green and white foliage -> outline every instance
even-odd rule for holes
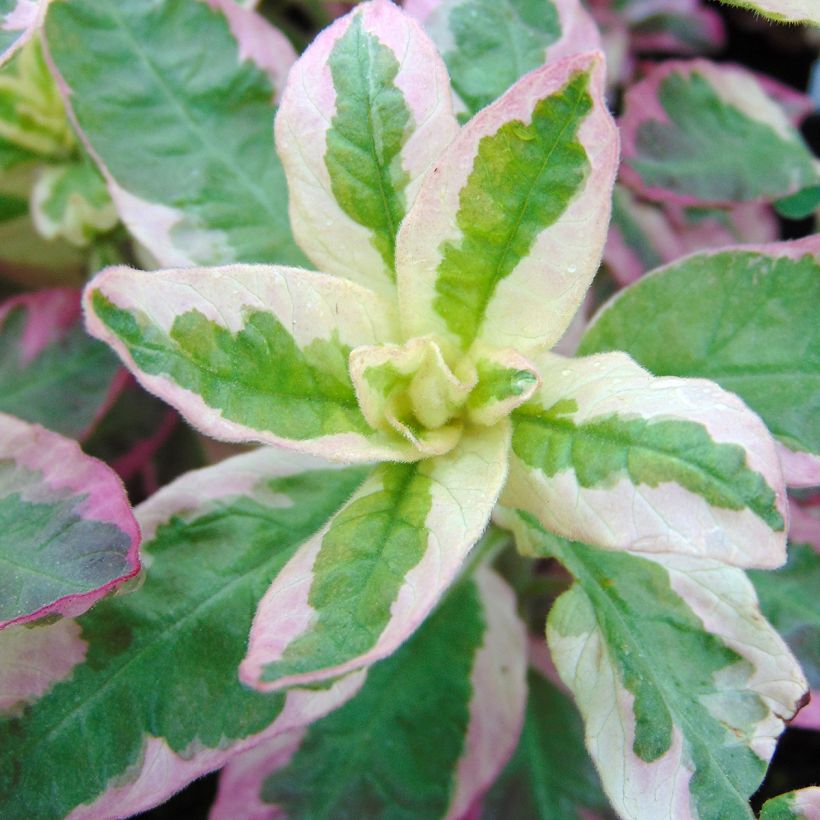
[[[820,10],[814,0],[721,0],[721,2],[754,10],[770,19],[784,23],[805,23],[820,26]]]
[[[579,0],[448,0],[404,0],[404,10],[423,25],[441,53],[446,64],[460,117],[465,120],[499,97],[520,77],[544,64],[570,55],[601,48],[600,39],[596,25]]]
[[[103,463],[82,453],[75,441],[0,412],[0,629],[53,614],[74,615],[81,613],[109,591],[139,571],[138,551],[140,534],[118,476]]]
[[[665,556],[607,552],[548,534],[530,514],[509,510],[500,519],[515,530],[520,549],[532,555],[556,557],[575,577],[575,584],[554,604],[547,622],[547,640],[560,676],[574,694],[585,721],[587,746],[598,767],[608,798],[624,818],[752,818],[747,798],[758,788],[783,726],[803,704],[807,684],[799,666],[782,639],[762,617],[752,585],[741,571],[711,559],[669,554]]]
[[[769,800],[764,805],[760,814],[760,820],[812,820],[820,815],[820,787],[809,787],[804,789],[790,792]]]
[[[495,779],[518,739],[526,697],[524,628],[515,611],[515,599],[507,585],[487,567],[480,567],[473,576],[457,584],[414,636],[391,657],[373,666],[361,691],[341,709],[304,730],[256,748],[228,764],[221,777],[220,790],[212,815],[213,820],[229,820],[258,811],[260,817],[281,812],[288,816],[321,818],[393,816],[399,805],[404,816],[461,818]]]
[[[631,87],[625,97],[621,126],[623,145],[622,180],[650,199],[688,204],[729,206],[736,202],[773,201],[820,184],[820,163],[815,160],[782,106],[770,96],[754,74],[739,67],[715,64],[706,60],[667,61],[650,69],[645,78]]]
[[[129,594],[104,600],[83,616],[30,627],[12,627],[0,633],[0,813],[4,818],[51,817],[93,818],[130,815],[160,803],[192,779],[221,766],[235,752],[279,733],[292,731],[329,711],[354,693],[363,680],[360,674],[311,691],[292,690],[286,695],[268,696],[246,690],[236,678],[256,602],[297,546],[335,512],[367,474],[360,467],[342,470],[302,457],[264,449],[182,477],[136,509],[144,537],[145,574],[141,586]]]
[[[660,376],[625,354],[606,352],[571,360],[549,352],[571,324],[601,261],[618,161],[618,134],[605,105],[603,56],[581,48],[521,76],[505,75],[460,128],[447,69],[460,71],[445,42],[443,60],[419,24],[386,0],[365,1],[321,33],[281,83],[292,53],[275,50],[282,37],[227,0],[137,0],[122,7],[98,0],[53,0],[45,33],[75,119],[128,227],[167,268],[153,274],[112,266],[90,281],[83,298],[90,333],[111,345],[142,385],[177,408],[193,426],[220,439],[283,447],[289,457],[267,450],[184,479],[139,510],[148,543],[146,584],[132,595],[104,603],[76,622],[90,660],[27,707],[7,761],[41,748],[46,724],[54,755],[79,743],[87,719],[105,727],[104,771],[91,765],[69,783],[47,784],[52,766],[32,764],[25,777],[32,794],[65,793],[63,804],[104,815],[112,801],[151,792],[149,803],[270,732],[271,746],[236,764],[223,783],[224,802],[242,790],[259,810],[332,817],[341,805],[382,806],[396,793],[421,802],[424,814],[461,816],[488,786],[512,749],[523,703],[523,640],[493,638],[503,584],[487,570],[481,538],[499,499],[546,538],[577,581],[551,615],[550,635],[558,666],[587,719],[587,736],[611,800],[629,818],[684,806],[699,814],[711,794],[741,817],[786,719],[796,711],[806,683],[785,645],[761,616],[742,567],[772,568],[784,563],[788,510],[778,451],[765,423],[736,396],[696,372]],[[325,694],[368,675],[359,695],[313,728],[286,733],[277,716],[291,698]],[[418,748],[418,726],[445,734],[413,767],[439,761],[434,782],[396,764],[396,748]],[[164,696],[126,685],[120,663],[149,680],[172,668]],[[505,21],[540,28],[533,5],[501,4]],[[427,677],[446,680],[437,719],[428,718]],[[363,713],[378,721],[383,742],[370,748],[357,732]],[[452,24],[483,4],[430,4]],[[524,36],[529,66],[550,44]],[[505,697],[485,695],[484,683],[506,677]],[[172,49],[182,28],[209,34]],[[271,143],[274,92],[282,92],[274,131],[281,169]],[[579,684],[570,671],[579,653],[587,671]],[[162,787],[149,786],[153,772],[174,772]],[[260,66],[262,41],[280,62]],[[151,138],[134,137],[148,110]],[[362,760],[356,778],[343,770],[349,758]],[[286,178],[293,238],[284,220]],[[317,466],[312,456],[355,467]],[[126,648],[111,630],[125,622]],[[299,268],[304,252],[321,270]],[[249,464],[255,479],[234,479]]]
[[[760,246],[748,246],[694,255],[656,271],[616,296],[598,313],[581,342],[578,352],[586,354],[623,349],[655,375],[710,378],[739,396],[758,413],[781,444],[780,451],[787,483],[795,486],[820,484],[820,332],[815,311],[820,300],[820,237],[814,236],[798,241]]]
[[[98,0],[56,0],[49,5],[44,31],[50,56],[59,74],[64,96],[80,134],[105,176],[118,213],[129,229],[163,265],[216,264],[234,262],[276,262],[299,265],[305,259],[292,240],[283,204],[286,196],[284,177],[274,151],[272,132],[275,103],[295,54],[285,37],[255,13],[228,0],[198,0],[191,2],[136,0],[124,4]]]

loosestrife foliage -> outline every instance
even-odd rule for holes
[[[545,23],[515,3],[366,1],[323,31],[299,59],[282,35],[253,13],[227,0],[112,4],[98,0],[55,0],[44,22],[49,59],[84,144],[103,174],[118,215],[164,269],[148,272],[117,264],[97,273],[83,293],[88,331],[111,346],[138,381],[210,437],[264,446],[177,479],[136,508],[145,565],[141,582],[84,609],[137,571],[135,522],[98,504],[28,455],[29,420],[0,425],[0,454],[32,492],[0,497],[0,504],[58,504],[93,531],[119,526],[107,573],[83,574],[74,558],[58,589],[35,583],[5,622],[56,612],[72,617],[0,633],[0,805],[3,816],[122,817],[154,805],[206,771],[225,766],[213,816],[450,816],[503,814],[505,801],[524,798],[532,817],[607,805],[626,818],[746,817],[779,735],[804,701],[809,684],[787,645],[760,612],[749,568],[773,601],[768,572],[785,562],[789,514],[781,462],[806,485],[816,476],[818,442],[810,383],[778,372],[796,353],[816,381],[818,345],[810,298],[818,293],[819,238],[732,247],[689,256],[655,272],[613,300],[583,333],[577,358],[555,352],[586,297],[607,241],[620,135],[605,103],[605,65],[593,20],[571,0],[555,2]],[[687,99],[710,93],[729,108],[745,75],[726,86],[709,63],[671,67],[633,92],[658,97],[624,120],[628,165],[623,182],[664,202],[702,196],[713,206],[790,196],[817,183],[817,165],[771,103],[730,110],[737,131],[790,152],[790,172],[746,175],[742,196],[708,166],[677,162],[674,147],[701,154],[708,131],[692,131],[662,100],[668,83],[684,84]],[[511,540],[519,556],[557,561],[574,579],[550,609],[544,641],[529,634],[513,571],[502,577],[493,560]],[[767,811],[809,816],[815,794],[781,796]],[[208,40],[178,56],[166,43],[187,27]],[[122,152],[122,135],[156,121],[158,134]],[[25,335],[24,314],[0,314],[0,333]],[[510,77],[498,70],[511,47],[519,59]],[[538,767],[572,761],[566,779]],[[61,602],[71,592],[92,597],[74,609]],[[582,731],[554,670],[582,713]],[[98,54],[74,47],[92,32]],[[579,746],[582,732],[598,776]]]

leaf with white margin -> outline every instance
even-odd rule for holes
[[[391,463],[379,465],[346,506],[316,535],[302,546],[276,578],[260,603],[249,638],[248,653],[240,668],[240,680],[265,692],[325,680],[388,656],[416,630],[454,580],[486,525],[506,476],[509,426],[506,420],[492,428],[475,428],[466,432],[458,445],[446,455],[411,464]]]
[[[761,809],[760,820],[816,820],[820,815],[820,787],[808,787],[803,789],[792,791],[778,796],[767,801]]]
[[[715,9],[704,6],[700,0],[629,0],[622,2],[617,1],[606,4],[615,8],[608,13],[627,19],[629,24],[630,48],[633,53],[667,53],[677,55],[702,54],[715,51],[723,47],[726,41],[725,29],[720,15]]]
[[[348,371],[348,358],[352,348],[389,341],[397,336],[395,311],[390,303],[359,285],[323,274],[277,266],[236,265],[217,268],[172,270],[147,273],[123,267],[107,268],[88,284],[85,297],[88,332],[109,343],[146,388],[174,406],[199,430],[216,438],[234,442],[252,441],[289,447],[335,460],[353,462],[420,457],[410,444],[373,430],[362,415]]]
[[[493,787],[483,799],[480,815],[481,820],[577,820],[591,817],[590,810],[605,810],[608,805],[595,770],[584,746],[582,722],[573,701],[533,662],[527,675],[528,699],[523,729],[515,752]]]
[[[786,642],[799,660],[813,690],[820,690],[820,605],[817,594],[820,589],[820,554],[809,545],[792,543],[789,547],[789,561],[776,572],[751,571],[749,576],[756,589],[762,611]]]
[[[514,596],[508,586],[491,570],[480,566],[474,575],[457,584],[412,637],[390,657],[369,668],[364,686],[346,705],[298,735],[258,748],[230,762],[223,772],[211,820],[280,816],[321,818],[391,816],[399,804],[402,816],[461,818],[496,777],[514,748],[520,729],[526,698],[526,659],[525,630],[516,613]]]
[[[812,483],[810,463],[804,466],[809,474],[800,480],[801,459],[820,452],[820,327],[816,316],[820,295],[820,236],[814,235],[797,241],[729,248],[710,253],[697,254],[652,272],[638,283],[614,296],[595,316],[579,346],[580,355],[623,349],[654,374],[709,378],[740,397],[760,415],[784,447],[786,484]]]
[[[119,363],[106,346],[88,336],[83,327],[79,290],[60,288],[18,295],[0,305],[0,411],[42,425],[52,431],[77,439],[83,438],[105,408],[116,387],[114,380]]]
[[[458,127],[453,114],[447,72],[433,44],[416,23],[387,0],[364,3],[322,32],[293,67],[276,120],[276,144],[286,172],[290,199],[290,217],[295,237],[319,269],[359,282],[383,294],[395,293],[395,235],[417,192],[422,176],[456,135]]]
[[[498,98],[524,74],[543,65],[571,55],[602,48],[597,26],[579,0],[449,0],[406,0],[404,10],[421,22],[438,47],[447,66],[454,93],[464,110],[462,117],[467,118]]]
[[[146,571],[143,585],[131,594],[106,599],[78,619],[34,627],[29,640],[20,637],[22,626],[0,632],[0,670],[25,662],[41,674],[22,681],[0,673],[0,703],[9,703],[0,720],[0,815],[11,820],[35,816],[85,818],[125,816],[153,807],[197,777],[223,765],[232,754],[279,733],[292,730],[332,710],[355,692],[363,677],[357,674],[309,692],[293,690],[285,696],[260,695],[243,688],[236,676],[257,601],[291,553],[341,506],[367,474],[363,468],[339,469],[305,457],[264,448],[188,474],[160,491],[136,510],[145,538]],[[43,654],[33,658],[29,648],[35,639]],[[65,641],[63,654],[55,653],[49,643]]]
[[[751,9],[775,21],[786,23],[804,23],[820,26],[820,12],[817,7],[815,0],[720,0],[724,3]]]
[[[31,201],[31,213],[35,226],[40,234],[49,241],[61,237],[77,247],[87,247],[100,235],[112,230],[118,224],[118,216],[103,179],[90,161],[84,161],[48,166],[41,169],[32,192]]]
[[[130,0],[126,4],[97,0],[55,0],[50,4],[45,24],[46,43],[64,96],[80,135],[108,181],[110,193],[124,223],[164,267],[260,261],[302,265],[305,258],[291,237],[286,210],[287,194],[284,173],[273,146],[274,96],[282,87],[295,53],[286,38],[257,14],[228,0]]]
[[[650,199],[688,204],[730,205],[742,201],[773,201],[820,182],[820,167],[782,107],[770,97],[755,75],[743,68],[701,60],[667,61],[652,68],[642,80],[631,87],[625,97],[621,126],[624,165],[621,170],[622,180]]]
[[[75,615],[85,611],[100,598],[139,571],[139,532],[120,479],[107,465],[83,453],[75,441],[0,412],[0,628],[37,619],[50,614]]]
[[[609,220],[610,194],[617,166],[618,135],[603,99],[604,65],[602,55],[594,53],[567,58],[530,73],[468,123],[425,178],[418,195],[399,232],[396,257],[402,322],[407,338],[432,332],[455,349],[467,350],[477,340],[492,348],[516,348],[523,353],[555,344],[569,324],[598,267]]]
[[[533,399],[512,413],[513,433],[510,475],[502,503],[530,511],[549,531],[611,550],[630,550],[643,553],[674,553],[720,560],[737,566],[774,568],[785,561],[787,503],[777,452],[766,426],[738,398],[705,379],[655,378],[624,353],[606,353],[574,360],[547,353],[535,361],[543,382]]]
[[[506,523],[513,526],[525,552],[557,558],[577,580],[555,603],[547,621],[547,640],[561,679],[572,690],[585,721],[587,746],[599,770],[606,793],[620,815],[631,820],[655,820],[659,817],[752,818],[747,799],[761,783],[781,731],[804,702],[807,685],[799,666],[776,631],[762,617],[752,585],[742,571],[716,561],[680,555],[646,556],[604,551],[549,535],[527,513],[511,512]]]
[[[0,66],[6,63],[29,39],[39,27],[44,16],[48,0],[0,0]]]

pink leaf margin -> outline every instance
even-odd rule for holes
[[[779,96],[782,85],[773,82],[763,83],[758,75],[741,66],[728,63],[718,64],[705,59],[687,60],[672,60],[649,66],[647,75],[627,90],[619,123],[622,147],[621,180],[638,193],[651,200],[686,205],[727,207],[736,204],[738,200],[726,199],[704,199],[698,196],[680,193],[664,188],[645,184],[638,171],[630,165],[630,160],[639,156],[637,145],[638,130],[643,123],[650,120],[669,124],[669,117],[659,100],[659,86],[671,73],[687,77],[697,73],[707,78],[727,105],[739,108],[746,117],[757,120],[779,133],[801,115],[806,103],[796,100],[793,94],[786,95],[781,103]],[[730,86],[734,83],[753,83],[760,91],[759,104],[765,98],[771,105],[770,111],[760,112],[759,118],[752,115],[756,101],[736,98],[729,102],[729,97],[737,91]],[[772,92],[777,93],[777,99],[772,98]],[[757,201],[764,201],[766,197],[759,197]],[[780,118],[774,112],[779,108]]]
[[[129,547],[125,557],[129,568],[127,572],[108,581],[95,590],[65,596],[35,611],[0,623],[0,629],[11,625],[32,621],[51,614],[73,617],[85,611],[104,595],[138,573],[141,567],[139,558],[140,530],[129,504],[125,490],[119,478],[106,464],[83,453],[77,443],[37,425],[28,423],[7,414],[0,414],[0,456],[10,459],[18,466],[42,475],[45,488],[86,498],[75,509],[75,513],[85,519],[111,524],[128,536]]]

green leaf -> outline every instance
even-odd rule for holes
[[[524,724],[516,751],[494,786],[483,800],[481,820],[579,820],[583,809],[606,811],[607,803],[602,792],[600,782],[583,744],[583,725],[573,702],[539,671],[531,667],[527,678],[529,695]]]
[[[372,231],[372,241],[384,261],[388,274],[395,279],[395,238],[406,208],[404,190],[410,179],[401,164],[401,152],[412,127],[412,116],[403,94],[394,84],[400,65],[392,50],[381,44],[377,37],[365,30],[360,15],[353,18],[346,32],[334,45],[328,60],[336,95],[336,112],[326,136],[327,150],[324,158],[331,181],[332,191],[344,212],[354,220]]]
[[[226,14],[199,0],[181,3],[173,0],[133,0],[125,4],[96,0],[58,0],[49,6],[45,28],[50,54],[66,85],[68,99],[80,129],[97,158],[113,180],[112,195],[125,223],[164,265],[216,264],[235,261],[304,264],[305,259],[290,235],[285,177],[273,146],[274,88],[268,74],[244,54],[256,55],[250,44],[245,52],[232,34]],[[257,34],[273,62],[292,60],[289,44],[261,18],[253,18]]]
[[[803,189],[792,195],[776,201],[773,205],[778,214],[788,219],[799,220],[810,216],[820,205],[820,185],[815,185]]]
[[[521,76],[545,63],[547,50],[561,35],[561,24],[556,6],[551,0],[462,0],[462,2],[441,2],[425,22],[425,27],[439,46],[450,74],[453,89],[464,103],[469,117],[499,97]]]
[[[260,788],[262,803],[274,805],[291,817],[331,818],[376,817],[394,818],[462,816],[501,767],[515,740],[524,703],[524,633],[514,614],[513,598],[499,578],[483,568],[456,586],[410,640],[391,657],[373,666],[360,693],[339,710],[311,726],[291,760],[265,779]],[[491,731],[482,737],[481,726]]]
[[[78,291],[55,288],[17,297],[0,307],[0,411],[14,415],[72,438],[80,438],[87,434],[110,394],[119,363],[107,347],[88,335],[83,327]]]
[[[140,776],[148,740],[160,738],[174,755],[190,760],[194,755],[221,749],[265,730],[282,710],[284,698],[251,692],[238,683],[236,671],[243,654],[256,603],[274,576],[302,542],[325,522],[364,478],[362,469],[318,469],[315,463],[296,462],[267,448],[191,474],[160,492],[138,510],[150,564],[143,585],[130,595],[106,599],[76,621],[80,656],[69,673],[34,694],[26,708],[7,710],[0,720],[0,814],[9,820],[34,816],[66,816],[74,807],[103,798],[108,790],[127,786]],[[128,811],[122,794],[113,804],[99,810],[101,815],[135,811],[153,804],[142,804]],[[147,784],[147,795],[164,784]],[[168,770],[170,778],[177,777],[174,763]],[[8,658],[0,641],[0,657]],[[190,772],[188,779],[209,769]]]
[[[624,145],[623,180],[651,198],[693,204],[726,204],[757,200],[773,201],[818,183],[820,173],[811,153],[778,104],[768,96],[751,71],[701,60],[668,62],[656,67],[627,93],[621,125]]]
[[[820,326],[816,320],[816,306],[820,300],[820,252],[815,238],[797,242],[697,255],[652,273],[613,299],[594,319],[579,345],[579,355],[610,350],[624,350],[656,375],[694,376],[711,379],[738,395],[761,416],[774,435],[791,448],[820,453]]]
[[[586,724],[586,741],[613,806],[624,817],[752,818],[747,800],[760,784],[780,732],[801,703],[807,685],[798,665],[775,630],[760,616],[753,588],[742,572],[720,562],[681,556],[655,556],[650,559],[627,553],[607,552],[549,535],[527,514],[512,513],[507,522],[516,529],[520,547],[530,554],[555,557],[572,573],[577,583],[554,604],[547,623],[548,642],[559,674],[575,695]]]

